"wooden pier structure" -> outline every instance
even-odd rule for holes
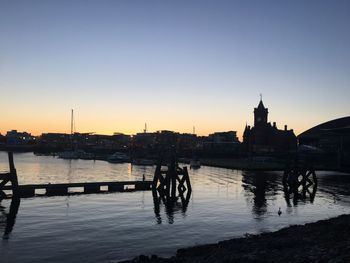
[[[156,168],[152,184],[152,191],[154,206],[154,210],[157,221],[160,224],[162,220],[160,213],[160,209],[161,205],[164,205],[166,210],[168,220],[171,225],[174,219],[174,211],[180,210],[185,214],[190,200],[192,189],[188,172],[187,167],[179,167],[176,156],[176,152],[173,148],[168,154],[163,154],[159,160]]]
[[[39,184],[19,185],[12,152],[8,153],[10,171],[7,173],[0,174],[0,200],[16,197],[21,198],[25,198],[37,196],[56,196],[80,194],[104,193],[109,192],[119,192],[142,191],[152,190],[152,181],[122,181],[100,182],[65,183],[51,184]],[[3,191],[10,191],[13,193],[9,194]],[[40,191],[40,195],[36,193]]]
[[[43,195],[50,196],[60,196],[64,195],[85,194],[100,193],[113,192],[121,192],[140,191],[144,191],[151,190],[152,185],[152,181],[121,181],[119,182],[97,182],[75,183],[44,184],[19,185],[17,190],[20,198],[25,198]],[[14,186],[4,186],[1,190],[14,190]],[[36,194],[36,190],[44,190],[45,192],[41,194]]]
[[[14,163],[13,158],[13,154],[12,152],[8,152],[9,170],[9,172],[0,174],[0,200],[1,200],[8,197],[6,193],[3,191],[6,184],[11,183],[12,196],[17,198],[18,196],[19,198],[18,185],[18,179],[17,174]]]
[[[282,181],[285,195],[285,200],[289,206],[291,197],[295,206],[299,200],[305,200],[309,198],[311,203],[313,203],[316,194],[317,188],[318,183],[315,169],[312,164],[312,160],[306,158],[302,155],[296,155],[294,161],[290,162],[286,167],[284,172]]]

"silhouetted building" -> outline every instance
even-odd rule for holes
[[[332,154],[337,158],[338,165],[343,166],[350,166],[350,116],[345,117],[329,121],[318,125],[298,135],[298,139],[299,145],[306,145],[316,147],[324,151],[325,153]]]
[[[142,132],[144,133],[138,133],[132,137],[133,145],[135,147],[147,148],[151,147],[155,144],[156,140],[156,133]]]
[[[156,133],[154,133],[146,132],[146,128],[144,133],[138,133],[132,137],[132,147],[131,145],[132,151],[132,156],[133,158],[142,157],[149,157],[156,154],[155,143],[156,145]]]
[[[5,144],[6,142],[6,137],[1,134],[0,135],[0,144]]]
[[[80,141],[80,142],[85,144],[85,146],[91,147],[94,149],[105,149],[120,151],[125,151],[129,149],[131,144],[131,136],[120,133],[116,133],[113,135],[107,135],[93,134],[89,135],[85,138],[85,142],[81,140]]]
[[[230,131],[226,132],[216,132],[212,134],[209,134],[209,135],[203,143],[203,150],[205,153],[209,153],[219,155],[238,153],[240,145],[240,143],[237,137],[237,132],[235,131]]]
[[[197,136],[193,134],[181,134],[177,132],[167,130],[163,130],[152,133],[147,132],[139,133],[133,136],[132,141],[132,147],[133,155],[137,157],[154,157],[158,158],[159,154],[174,147],[175,147],[176,151],[179,156],[189,156],[193,155],[193,150],[197,144]]]
[[[226,132],[216,132],[212,134],[209,134],[209,140],[214,143],[236,143],[238,142],[237,133],[236,131],[230,131]]]
[[[156,134],[156,142],[157,146],[162,147],[175,147],[177,143],[177,139],[179,134],[175,132],[166,130],[161,130],[163,131],[158,131]]]
[[[71,136],[70,134],[60,133],[43,133],[39,138],[38,143],[39,141],[39,144],[44,146],[56,148],[57,147],[64,147],[62,148],[70,147],[72,143]]]
[[[296,150],[297,142],[296,137],[292,129],[290,130],[287,129],[287,125],[285,125],[284,130],[279,130],[274,121],[272,126],[268,121],[268,109],[264,107],[262,100],[260,100],[258,107],[254,109],[254,127],[251,128],[250,126],[246,125],[243,135],[243,143],[245,150],[251,153],[262,154],[269,154],[274,153],[281,154],[291,152]]]
[[[35,141],[35,137],[30,134],[31,133],[23,132],[19,132],[16,130],[10,130],[12,131],[8,131],[6,135],[6,140],[8,145],[20,145],[33,144]]]
[[[103,135],[88,133],[76,133],[72,134],[58,133],[43,133],[39,138],[39,145],[43,147],[49,147],[55,149],[59,149],[74,148],[88,150],[127,150],[130,146],[131,136],[119,133],[112,135]]]
[[[179,154],[183,156],[192,157],[197,146],[198,142],[198,138],[196,134],[184,133],[182,134],[178,134],[177,141],[177,150]]]

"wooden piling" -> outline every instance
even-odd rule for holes
[[[35,188],[29,187],[21,187],[20,185],[19,190],[19,196],[22,197],[27,198],[36,196],[35,195]]]
[[[309,196],[310,198],[310,202],[312,203],[315,197],[316,192],[317,188],[317,178],[315,170],[312,166],[307,166],[304,164],[296,161],[293,165],[288,165],[285,170],[282,181],[287,205],[290,205],[290,200],[292,194],[293,196],[293,204],[297,205],[299,199],[304,200]]]
[[[124,191],[124,185],[122,184],[109,184],[108,187],[108,191],[113,192],[119,192]]]
[[[145,181],[138,181],[140,182],[136,182],[135,185],[135,190],[150,190],[151,188],[151,184]]]
[[[97,193],[101,192],[100,187],[100,185],[85,185],[84,188],[84,193],[88,194],[89,193]]]
[[[187,167],[180,168],[174,158],[173,158],[170,164],[168,164],[166,170],[162,170],[162,161],[159,162],[156,168],[152,184],[152,189],[153,197],[157,198],[159,193],[162,198],[165,197],[165,198],[173,201],[180,197],[184,195],[187,190],[190,194],[192,190],[190,180],[188,173]]]
[[[67,195],[68,193],[68,187],[62,186],[53,185],[49,185],[46,189],[46,195],[51,196],[58,196]]]
[[[0,200],[4,198],[7,198],[7,196],[3,190],[5,190],[5,185],[10,182],[12,187],[11,186],[12,194],[14,197],[18,197],[19,196],[18,181],[17,174],[14,163],[13,158],[13,154],[12,152],[8,152],[9,170],[11,171],[8,173],[0,174]]]

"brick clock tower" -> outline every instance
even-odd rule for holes
[[[257,108],[254,108],[254,126],[257,127],[263,127],[267,125],[268,115],[268,109],[264,107],[262,100],[262,98],[261,97],[259,104]]]
[[[279,130],[277,127],[275,121],[272,126],[268,121],[268,109],[264,106],[261,96],[260,101],[258,105],[254,110],[254,127],[247,126],[247,123],[243,134],[243,143],[247,152],[255,154],[283,154],[296,151],[297,143],[296,137],[293,130],[287,130],[286,125],[284,130]]]

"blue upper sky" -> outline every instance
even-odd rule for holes
[[[298,133],[323,121],[349,115],[350,75],[350,1],[168,1],[0,1],[0,69],[1,111],[0,133],[12,129],[26,130],[38,134],[42,132],[69,132],[69,110],[74,107],[76,114],[77,130],[81,132],[94,131],[102,133],[111,133],[115,131],[130,133],[141,131],[145,121],[151,130],[169,129],[184,132],[191,132],[193,124],[200,135],[215,131],[238,130],[240,134],[246,122],[252,123],[253,109],[259,103],[259,93],[263,94],[264,103],[270,110],[269,120],[276,121],[281,128],[286,123]]]

